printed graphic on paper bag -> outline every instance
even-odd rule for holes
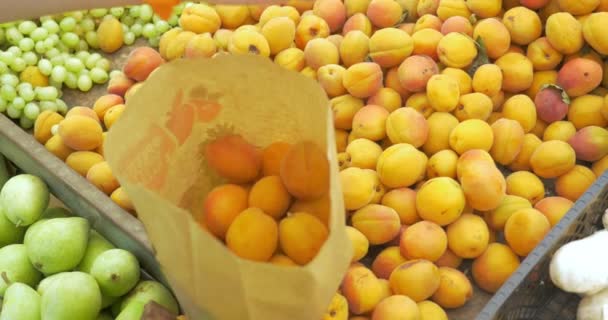
[[[171,110],[168,114],[168,119],[165,123],[168,130],[177,138],[179,145],[183,145],[192,132],[195,121],[204,122],[208,122],[214,119],[219,113],[222,106],[217,102],[220,96],[219,94],[208,94],[208,90],[202,86],[197,86],[190,90],[188,95],[184,100],[184,89],[179,89],[173,101]]]

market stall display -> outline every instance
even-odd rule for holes
[[[563,217],[577,210],[576,203],[608,167],[608,81],[607,48],[608,6],[604,1],[468,1],[320,0],[309,2],[295,0],[281,5],[218,5],[191,3],[177,5],[167,23],[154,15],[148,6],[94,10],[42,18],[36,25],[24,22],[6,25],[6,76],[0,79],[6,113],[26,128],[33,127],[36,140],[132,215],[139,214],[105,160],[104,139],[151,73],[174,60],[250,54],[267,57],[278,65],[316,80],[330,99],[348,232],[353,250],[352,264],[330,305],[330,317],[367,316],[376,319],[389,318],[393,312],[470,320],[523,263],[525,269],[546,236],[553,235]],[[107,90],[63,104],[62,85],[87,91],[108,80]],[[45,24],[58,36],[59,58],[53,60],[38,34]],[[306,204],[290,200],[278,211],[326,211],[327,203]],[[113,71],[101,55],[84,51],[85,45],[123,57]],[[254,201],[269,216],[280,204]],[[247,185],[241,195],[249,208],[254,197]],[[208,215],[195,216],[205,228]],[[149,43],[134,40],[142,34]]]

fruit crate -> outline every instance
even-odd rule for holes
[[[89,220],[91,227],[97,231],[116,246],[132,252],[138,259],[147,276],[170,288],[154,255],[154,250],[147,237],[143,224],[137,219],[114,203],[103,193],[49,152],[29,134],[16,125],[4,115],[0,114],[0,151],[18,170],[41,177],[48,185],[51,193],[74,213]]]
[[[476,317],[477,320],[552,320],[556,319],[565,320],[576,319],[577,306],[580,300],[578,295],[565,292],[556,287],[552,282],[549,275],[549,264],[554,253],[562,246],[571,241],[583,238],[603,228],[602,217],[608,206],[608,170],[595,181],[595,182],[575,203],[562,219],[543,240],[522,262],[519,268],[499,290],[494,295]]]

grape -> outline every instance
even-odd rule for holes
[[[31,88],[24,87],[23,89],[18,90],[19,96],[24,99],[25,102],[29,102],[34,100],[36,97],[35,91]]]
[[[15,28],[14,27],[6,30],[6,38],[9,43],[14,44],[18,44],[21,39],[23,39],[23,35]]]
[[[14,108],[21,110],[24,108],[26,103],[24,99],[18,96],[14,98],[11,103]]]
[[[37,64],[38,61],[38,57],[35,53],[30,51],[31,52],[25,52],[22,56],[22,58],[28,66],[32,66]]]
[[[154,47],[158,47],[160,42],[160,36],[156,35],[158,36],[156,36],[152,38],[148,39],[150,46]]]
[[[167,21],[169,24],[169,25],[174,27],[178,25],[179,21],[177,16],[176,15],[172,15]]]
[[[85,15],[85,11],[71,11],[73,12],[68,12],[66,15],[75,19],[76,23],[77,22],[81,21],[84,17]]]
[[[151,20],[154,14],[152,7],[146,4],[140,6],[140,10],[139,17],[141,19],[145,22],[147,22]]]
[[[15,72],[20,72],[24,70],[27,66],[27,65],[26,61],[22,58],[16,58],[10,66],[11,70],[12,70]]]
[[[90,73],[90,71],[85,68],[83,69],[79,72],[78,73],[77,75],[79,76],[82,75],[87,75],[87,77]]]
[[[46,50],[45,56],[49,59],[51,59],[60,55],[61,53],[58,49],[54,48],[52,48],[47,51]]]
[[[35,43],[34,51],[39,54],[41,55],[45,53],[47,50],[47,46],[46,46],[44,41],[39,41]]]
[[[35,42],[30,38],[24,38],[20,40],[18,45],[21,50],[25,52],[31,51],[34,47],[35,46]]]
[[[54,34],[58,32],[59,32],[60,28],[58,24],[53,20],[47,20],[42,23],[42,27],[48,31],[48,33]]]
[[[14,87],[6,84],[3,84],[0,88],[0,97],[1,97],[7,101],[12,101],[16,96],[16,92]]]
[[[135,35],[131,32],[126,32],[124,35],[124,43],[127,45],[132,45],[135,41]]]
[[[61,82],[54,81],[53,79],[49,79],[49,86],[51,86],[55,87],[58,91],[59,97],[61,97],[63,93],[61,89],[62,89],[63,83]]]
[[[66,32],[70,32],[74,30],[76,26],[76,19],[75,19],[72,17],[66,17],[62,19],[59,25],[62,31]]]
[[[5,34],[4,29],[0,28],[0,44],[3,44],[6,38],[5,39]]]
[[[104,70],[96,67],[92,69],[91,69],[89,73],[90,77],[94,83],[99,84],[105,83],[108,79],[108,73]]]
[[[57,106],[57,110],[59,113],[64,114],[66,113],[68,108],[67,109],[67,104],[62,100],[61,99],[57,99],[55,102]]]
[[[20,109],[16,109],[12,104],[7,107],[6,112],[9,117],[13,119],[18,119],[20,116],[21,118],[22,110]]]
[[[93,84],[91,78],[87,75],[80,75],[77,82],[78,89],[84,92],[86,92],[90,90],[91,89]]]
[[[41,101],[39,104],[40,110],[43,111],[49,111],[56,112],[57,110],[57,103],[56,105],[55,101]]]
[[[130,28],[130,32],[131,32],[137,37],[139,37],[141,34],[143,30],[143,26],[140,24],[133,24]]]
[[[46,87],[38,87],[35,89],[37,98],[40,100],[47,101],[54,100],[58,98],[58,89],[52,86],[48,86]]]
[[[148,24],[145,24],[142,31],[142,35],[146,38],[148,38],[148,39],[153,37],[156,36],[156,30],[154,24],[150,23],[146,23]]]
[[[18,92],[27,89],[32,89],[33,91],[33,85],[28,82],[22,82],[15,86],[15,87]]]
[[[8,65],[12,64],[15,58],[15,56],[12,52],[8,51],[0,51],[0,61],[3,62]]]
[[[85,32],[82,27],[78,24],[78,26],[77,24],[73,32],[74,33],[79,37],[79,38],[83,36]]]
[[[0,62],[0,74],[4,74],[4,73],[8,72],[8,68],[7,64],[1,61]]]
[[[129,26],[129,27],[135,23],[135,18],[132,17],[128,15],[126,15],[122,17],[121,20],[120,20],[123,25]]]
[[[190,3],[186,3],[182,2],[173,7],[173,11],[176,15],[180,16],[183,11],[183,10],[186,6],[190,6],[192,4]]]
[[[31,39],[35,41],[40,41],[45,39],[48,37],[49,33],[46,29],[42,28],[38,27],[40,28],[36,28],[30,35]]]
[[[117,76],[121,76],[125,74],[122,71],[118,70],[112,70],[109,75],[110,79],[115,77]]]
[[[92,17],[96,18],[100,18],[106,15],[108,11],[107,9],[103,8],[99,8],[97,9],[93,9],[89,11],[89,13]]]
[[[66,58],[65,65],[66,69],[71,72],[77,73],[84,69],[84,65],[81,60],[75,57],[71,57],[67,59]]]
[[[34,123],[35,119],[33,120],[28,118],[24,116],[21,116],[20,119],[20,127],[26,130],[30,129],[34,126],[35,122]]]
[[[162,21],[162,20],[159,16],[155,15],[154,15],[152,19],[152,21],[155,25],[158,21]]]
[[[4,85],[8,85],[12,87],[16,87],[19,83],[19,79],[15,74],[9,73],[4,74],[0,75],[0,84]]]
[[[119,18],[124,14],[125,9],[122,7],[114,7],[110,8],[110,15],[111,13],[114,17]]]
[[[93,53],[89,55],[85,62],[85,64],[86,68],[90,69],[94,68],[96,64],[102,57],[99,53]]]
[[[85,35],[86,42],[92,47],[94,48],[98,48],[98,37],[96,32],[94,31],[88,31]]]
[[[58,34],[51,34],[47,37],[50,39],[52,39],[53,43],[53,45],[57,44],[59,42],[60,38]]]
[[[133,7],[129,8],[129,16],[133,17],[134,18],[138,18],[140,13],[140,6],[131,6]]]
[[[79,59],[84,64],[87,59],[90,55],[90,53],[86,51],[78,51],[75,55],[75,57]]]
[[[29,35],[37,26],[36,25],[33,21],[24,21],[18,25],[18,31],[25,35]]]
[[[125,25],[126,24],[121,24],[121,26],[123,34],[129,31],[129,26]]]
[[[158,33],[161,34],[162,34],[169,30],[170,28],[169,24],[166,21],[160,20],[159,21],[155,23],[155,27]]]
[[[36,120],[36,119],[40,113],[40,108],[36,103],[30,102],[25,105],[23,113],[25,117],[26,117],[31,120]]]
[[[75,33],[71,32],[67,32],[62,35],[61,40],[68,48],[74,48],[77,46],[80,39],[79,38]]]
[[[1,113],[5,112],[8,105],[7,101],[0,97],[0,113]]]
[[[51,63],[55,66],[59,66],[64,64],[65,63],[65,59],[60,55],[56,55],[58,56],[53,57],[50,59]]]
[[[109,72],[111,67],[111,64],[109,60],[105,58],[101,58],[96,64],[96,67],[100,68],[106,71],[107,72]]]
[[[22,52],[20,48],[16,46],[12,46],[8,48],[7,51],[11,52],[15,57],[18,57],[22,55]]]
[[[85,18],[80,22],[80,26],[81,26],[84,32],[92,31],[95,30],[95,23],[93,19],[89,18]]]
[[[80,40],[78,43],[77,47],[74,49],[81,51],[87,51],[89,48],[89,46],[85,40]]]
[[[53,67],[52,63],[47,59],[43,59],[45,58],[38,60],[38,67],[40,71],[43,75],[48,76],[52,73]]]
[[[68,88],[72,89],[76,89],[77,87],[78,76],[74,73],[70,72],[68,72],[64,81],[64,83]]]

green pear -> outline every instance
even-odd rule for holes
[[[60,278],[63,273],[59,273],[47,277],[41,280],[38,285],[36,289],[37,289],[37,293],[42,296],[47,289],[49,288],[51,283],[56,279]]]
[[[104,252],[116,248],[107,239],[102,236],[95,230],[91,230],[88,243],[84,256],[76,268],[77,271],[81,271],[83,272],[90,273],[94,262],[99,255]]]
[[[111,313],[113,317],[117,317],[120,313],[122,309],[122,304],[124,300],[124,297],[120,297],[111,305],[110,310]]]
[[[96,320],[114,320],[114,318],[107,312],[103,312],[99,314]]]
[[[62,207],[52,207],[46,209],[40,218],[40,220],[44,219],[65,218],[70,217],[72,216],[71,212],[67,209]]]
[[[47,320],[96,320],[101,308],[101,294],[98,286],[94,278],[88,274],[76,271],[77,272],[64,272],[57,275],[53,281],[48,284],[43,291],[41,302],[41,311],[42,319]]]
[[[28,226],[37,221],[48,206],[50,199],[49,189],[42,179],[36,176],[28,174],[20,174],[9,179],[5,184],[0,192],[0,206],[4,208],[4,212],[6,216],[11,222],[17,226]]]
[[[100,254],[95,261],[91,269],[90,273],[97,281],[100,287],[102,294],[112,297],[118,297],[126,294],[137,285],[140,278],[140,266],[136,257],[128,251],[121,249],[111,249]]]
[[[120,297],[111,297],[102,294],[102,309],[105,309],[111,306],[118,301]]]
[[[145,304],[145,303],[138,301],[134,301],[126,306],[115,319],[116,320],[139,320],[141,319],[144,312]]]
[[[20,283],[14,283],[8,287],[5,293],[3,307],[0,313],[0,320],[41,320],[41,315],[40,311],[41,303],[41,299],[37,292],[27,285]]]
[[[160,283],[155,281],[146,280],[141,282],[123,299],[121,310],[124,310],[131,302],[140,302],[145,304],[150,301],[154,301],[162,306],[172,313],[174,314],[178,314],[179,310],[178,304],[176,300],[168,289]]]
[[[88,241],[90,225],[86,219],[79,217],[72,217],[68,218],[58,218],[41,221],[31,226],[26,232],[24,239],[24,243],[27,248],[28,256],[34,267],[46,275],[72,270],[79,264],[85,253]]]
[[[7,287],[13,283],[18,282],[34,287],[39,283],[42,277],[39,271],[35,269],[28,258],[26,246],[22,244],[11,244],[0,249],[0,296],[3,296]]]
[[[21,243],[23,240],[26,231],[26,227],[18,227],[13,224],[5,215],[1,206],[0,207],[0,248],[10,244]]]

